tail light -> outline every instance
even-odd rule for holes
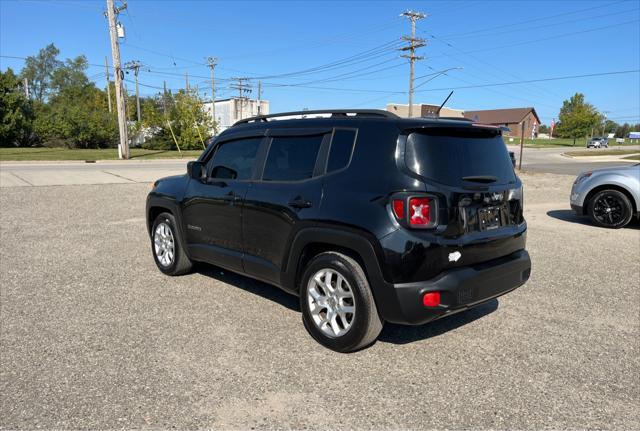
[[[430,205],[433,199],[426,197],[413,197],[409,199],[409,224],[414,227],[423,227],[429,225],[431,222],[431,214]]]
[[[405,207],[404,200],[402,199],[393,199],[393,210],[394,214],[398,220],[403,220],[405,216]]]
[[[392,211],[398,222],[406,227],[415,228],[434,228],[437,224],[437,202],[436,198],[429,196],[397,196],[392,199],[391,203]]]
[[[423,305],[426,307],[436,307],[440,305],[440,292],[436,291],[437,292],[428,292],[424,294],[423,299]]]

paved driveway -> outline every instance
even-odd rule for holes
[[[0,193],[0,428],[220,428],[229,429],[270,428],[322,429],[421,428],[568,428],[639,429],[640,423],[639,395],[640,233],[638,225],[613,231],[596,228],[569,213],[567,199],[572,177],[541,174],[524,175],[529,248],[533,263],[532,277],[524,287],[470,311],[421,327],[386,326],[375,346],[349,356],[332,352],[316,344],[303,329],[296,299],[268,285],[204,265],[195,274],[174,278],[163,276],[153,265],[143,218],[146,184],[127,184],[4,188]]]

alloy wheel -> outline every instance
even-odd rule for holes
[[[615,226],[623,220],[625,215],[625,206],[623,201],[617,196],[608,194],[604,194],[595,201],[593,207],[593,215],[602,224],[610,226]]]
[[[314,324],[326,335],[333,338],[342,336],[350,329],[354,321],[355,313],[355,302],[352,288],[342,275],[334,269],[325,268],[318,271],[309,279],[307,291],[307,301]]]
[[[158,262],[164,267],[169,267],[173,263],[175,256],[175,245],[174,236],[170,226],[165,221],[157,225],[154,234],[154,249]]]

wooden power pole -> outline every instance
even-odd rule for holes
[[[130,155],[126,119],[125,102],[122,83],[123,77],[123,72],[121,67],[121,63],[117,29],[117,22],[116,17],[122,10],[126,8],[126,4],[121,7],[116,8],[114,4],[114,0],[107,0],[107,14],[112,52],[112,56],[114,71],[114,77],[116,97],[116,108],[118,117],[120,141],[119,146],[119,158],[125,159],[129,159]]]
[[[241,77],[231,78],[238,81],[238,83],[230,86],[232,88],[238,90],[239,94],[239,100],[240,106],[238,112],[236,116],[238,119],[242,119],[243,113],[244,98],[245,98],[244,94],[252,92],[250,88],[245,88],[248,86],[243,82],[248,80],[248,78]]]
[[[215,111],[215,83],[214,70],[217,63],[217,57],[208,57],[207,59],[211,72],[211,90],[212,116],[214,123],[214,129],[215,127],[216,118]]]
[[[105,56],[105,63],[106,83],[106,87],[108,103],[108,110],[110,114],[112,111],[112,106],[110,90],[110,80],[108,62],[107,56]]]
[[[415,55],[416,49],[426,45],[425,39],[420,38],[416,38],[416,21],[425,18],[425,14],[419,12],[407,11],[401,14],[401,15],[411,20],[411,36],[403,36],[403,39],[409,43],[409,45],[399,49],[402,51],[409,51],[410,53],[401,56],[409,59],[410,65],[409,93],[408,106],[408,117],[412,117],[413,111],[414,74],[414,64],[416,60],[421,60],[425,57],[417,56]]]
[[[139,94],[139,87],[138,76],[141,65],[140,61],[134,60],[136,61],[131,61],[125,64],[125,68],[129,70],[133,70],[134,72],[136,88],[136,98],[137,120],[139,124],[141,121],[141,112]]]

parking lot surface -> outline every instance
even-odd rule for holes
[[[268,285],[204,265],[195,274],[174,278],[163,276],[154,266],[144,222],[144,198],[150,186],[138,183],[3,188],[0,194],[0,429],[29,428],[294,428],[298,429],[379,428],[639,429],[640,425],[640,229],[637,222],[622,230],[600,230],[568,211],[568,195],[573,177],[535,173],[523,175],[529,250],[534,264],[530,281],[512,293],[464,313],[420,327],[386,326],[378,342],[366,350],[348,355],[331,352],[314,342],[303,329],[296,299]]]

